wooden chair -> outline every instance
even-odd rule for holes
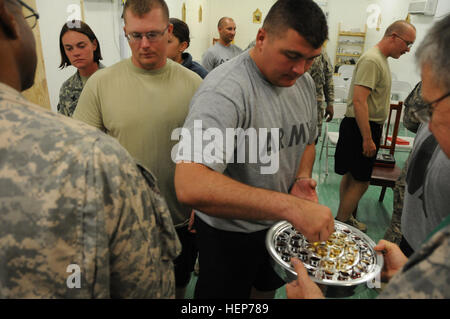
[[[390,110],[388,120],[385,133],[383,137],[380,145],[380,149],[388,149],[390,154],[394,156],[398,133],[403,103],[398,101],[398,104],[390,104]],[[396,165],[393,167],[384,167],[375,165],[371,176],[370,185],[381,186],[382,188],[379,199],[380,202],[382,202],[384,198],[387,187],[394,188],[395,184],[401,173],[401,169]],[[391,120],[393,111],[395,111],[395,120],[391,136],[389,135],[390,129]],[[388,142],[388,137],[392,137],[392,141]]]

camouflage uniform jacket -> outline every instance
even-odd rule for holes
[[[77,72],[67,80],[63,84],[60,89],[59,96],[59,101],[57,107],[57,111],[61,114],[67,116],[72,117],[74,111],[77,105],[79,97],[83,89],[84,85],[78,70]],[[100,69],[104,68],[104,65],[100,63],[98,68]]]
[[[175,290],[173,260],[180,251],[180,245],[165,201],[160,195],[153,176],[143,168],[137,166],[131,157],[116,140],[87,125],[46,110],[27,101],[15,90],[0,82],[0,298],[173,298]],[[79,271],[73,268],[68,265],[77,265]]]
[[[420,110],[426,106],[425,102],[424,102],[421,94],[422,82],[419,82],[405,100],[404,104],[405,106],[403,122],[406,128],[412,132],[417,133],[418,128],[420,124],[420,122],[416,117],[413,112],[419,110]]]
[[[450,298],[450,225],[448,225],[438,232],[415,253],[411,257],[402,269],[391,279],[389,283],[379,296],[379,298],[414,298],[418,299],[433,298]]]
[[[315,83],[316,87],[317,101],[324,102],[323,96],[325,95],[325,101],[329,104],[333,104],[334,98],[333,73],[332,65],[328,56],[326,52],[322,52],[322,54],[315,59],[311,67],[308,71],[312,77]]]

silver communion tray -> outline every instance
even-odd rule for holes
[[[289,222],[285,221],[279,222],[270,228],[266,237],[266,247],[273,260],[274,269],[281,278],[287,282],[291,282],[298,277],[290,262],[291,258],[295,257],[302,261],[310,277],[314,282],[331,286],[356,286],[374,280],[383,267],[383,258],[381,253],[376,252],[373,248],[376,244],[370,237],[353,227],[335,220],[335,232],[324,242],[311,243],[299,232],[295,230]]]

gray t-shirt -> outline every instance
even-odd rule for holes
[[[191,101],[190,111],[183,128],[182,141],[178,146],[176,160],[201,163],[242,183],[256,187],[287,193],[293,183],[300,164],[301,157],[307,144],[313,144],[317,134],[317,111],[315,97],[315,85],[310,75],[306,73],[291,87],[276,87],[266,80],[248,53],[246,52],[215,70],[208,75]],[[197,211],[197,215],[210,226],[227,231],[250,232],[258,231],[270,227],[275,221],[251,220],[237,220],[217,218]],[[235,141],[233,130],[237,137]]]
[[[418,250],[428,236],[450,213],[450,160],[441,149],[436,140],[428,128],[428,125],[421,125],[416,136],[413,150],[411,154],[406,181],[404,204],[401,223],[403,235],[413,250]]]
[[[214,46],[209,48],[202,56],[202,64],[205,69],[209,72],[218,66],[227,61],[237,56],[243,52],[243,50],[237,46],[232,44],[227,47],[217,42]]]

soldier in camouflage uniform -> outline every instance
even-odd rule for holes
[[[384,248],[385,252],[385,259],[392,265],[391,269],[386,269],[382,274],[382,280],[385,273],[390,282],[381,293],[378,298],[385,299],[399,298],[412,299],[421,299],[438,298],[446,299],[450,298],[450,291],[449,274],[450,260],[449,256],[450,248],[450,225],[446,225],[443,229],[430,238],[421,248],[421,249],[408,260],[402,254],[399,247],[394,245],[390,248]],[[388,272],[396,268],[395,262],[399,260],[403,260],[404,264],[390,280]],[[390,258],[386,257],[390,253]]]
[[[388,284],[378,298],[441,298],[450,299],[450,214],[441,220],[411,257],[407,259],[398,246],[382,239],[374,249],[383,252],[384,258],[384,267],[381,274],[381,280],[389,280]],[[416,57],[421,68],[422,80],[422,94],[424,101],[434,101],[427,104],[422,112],[418,111],[414,114],[423,123],[428,123],[428,127],[438,142],[440,150],[446,155],[445,161],[450,161],[450,67],[448,61],[448,53],[450,49],[450,13],[447,16],[438,21],[432,28],[416,51]],[[317,286],[308,276],[306,270],[300,262],[293,261],[298,275],[298,279],[287,285],[287,297],[292,298],[323,298]],[[442,182],[431,180],[429,187],[447,187]],[[434,199],[423,197],[424,206]]]
[[[116,140],[89,126],[46,110],[27,101],[19,92],[32,86],[36,64],[35,44],[31,30],[24,19],[21,6],[16,0],[0,0],[0,76],[0,298],[174,298],[175,290],[173,260],[180,251],[180,245],[166,204],[159,192],[152,174],[145,169],[136,165],[131,157]]]
[[[74,111],[78,102],[79,97],[83,89],[85,82],[80,75],[78,70],[74,75],[64,82],[60,89],[59,96],[59,101],[57,107],[57,111],[62,114],[66,116],[72,117]],[[105,68],[103,64],[99,63],[99,69]]]
[[[105,67],[100,62],[102,59],[100,44],[95,34],[87,24],[79,20],[65,22],[60,32],[59,41],[60,53],[61,57],[60,70],[72,65],[77,69],[76,73],[63,83],[59,95],[59,101],[57,107],[57,111],[62,114],[67,116],[72,117],[84,86],[90,76],[98,70]]]
[[[314,62],[311,67],[307,72],[311,75],[315,83],[316,87],[317,104],[318,122],[318,137],[322,136],[321,135],[322,125],[324,116],[326,117],[326,121],[329,122],[332,120],[334,112],[333,108],[334,94],[333,75],[333,71],[331,63],[329,58],[326,52],[322,51],[321,55],[315,58]],[[324,101],[326,102],[326,107],[324,111]]]
[[[405,187],[405,182],[409,159],[409,156],[404,165],[401,174],[396,182],[394,189],[394,202],[391,223],[384,236],[385,240],[395,243],[399,245],[402,239],[401,224],[401,219],[403,206]],[[404,105],[405,106],[404,111],[403,123],[407,129],[414,133],[416,133],[419,127],[420,122],[414,114],[414,111],[423,109],[426,105],[422,97],[421,92],[422,82],[419,82],[405,100]]]

